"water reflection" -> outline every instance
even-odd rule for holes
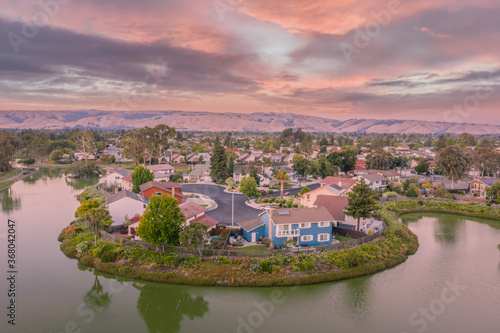
[[[370,279],[367,277],[362,277],[344,281],[346,289],[346,297],[344,297],[345,305],[349,313],[356,317],[361,316],[366,316],[368,309],[369,305],[368,303],[370,291]]]
[[[0,198],[2,210],[3,213],[8,214],[21,209],[21,200],[19,196],[15,194],[15,192],[10,188],[8,188],[1,191],[0,192]]]
[[[138,283],[133,285],[141,290],[139,298],[137,303],[137,307],[146,324],[150,333],[173,333],[180,332],[181,327],[180,324],[185,316],[191,320],[197,318],[201,318],[209,311],[208,303],[200,296],[191,296],[183,287],[151,283],[141,284]]]
[[[31,176],[27,177],[22,180],[25,183],[30,185],[34,185],[38,180],[42,180],[46,183],[49,179],[54,179],[63,177],[64,173],[64,169],[52,168],[40,168],[38,172],[37,172]]]
[[[70,178],[66,177],[65,179],[66,183],[67,184],[76,190],[82,190],[89,186],[93,185],[97,183],[99,179],[99,177],[78,178]]]
[[[459,240],[459,234],[465,225],[465,219],[455,216],[443,215],[436,219],[437,223],[434,224],[435,228],[434,233],[435,238],[438,243],[453,245]]]
[[[84,297],[84,301],[89,308],[95,311],[100,312],[110,305],[111,299],[111,294],[103,288],[98,278],[98,275],[94,273],[95,277],[93,286],[91,288]]]

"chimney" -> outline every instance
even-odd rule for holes
[[[175,185],[173,185],[172,188],[172,196],[175,200]]]
[[[338,186],[341,187],[342,187],[342,183],[340,179],[338,182]]]
[[[115,187],[115,189],[114,193],[118,193],[119,192],[119,188],[117,187]]]

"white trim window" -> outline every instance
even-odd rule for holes
[[[330,222],[328,222],[322,221],[324,222],[319,222],[318,225],[320,227],[328,227],[330,224]]]
[[[324,234],[318,234],[318,241],[320,242],[329,241],[330,239],[330,234],[326,233],[322,233]]]
[[[304,242],[311,241],[313,240],[313,236],[311,235],[305,235],[301,236],[301,241]]]
[[[300,223],[299,226],[300,229],[309,228],[311,227],[311,223],[307,223],[303,222],[305,223]]]

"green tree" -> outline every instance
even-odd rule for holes
[[[93,152],[95,144],[94,143],[94,135],[91,131],[87,130],[82,131],[80,130],[76,132],[75,132],[72,137],[74,141],[75,141],[78,148],[80,148],[84,155],[85,159],[85,164],[87,164],[88,159],[88,155],[89,155]]]
[[[373,212],[375,208],[376,202],[374,198],[375,193],[366,183],[362,177],[357,183],[353,186],[352,191],[348,192],[349,199],[348,200],[348,205],[345,210],[347,215],[357,219],[357,230],[360,231],[360,218],[367,218],[373,215]]]
[[[228,166],[227,165],[227,158],[225,149],[220,143],[216,141],[215,145],[212,152],[212,156],[210,164],[211,165],[210,172],[210,177],[218,183],[224,182],[228,176],[227,173]]]
[[[299,179],[299,187],[301,184],[302,179],[306,178],[309,168],[310,168],[310,164],[309,160],[304,157],[300,154],[298,154],[293,157],[293,164],[292,169],[300,176]]]
[[[76,218],[81,217],[88,211],[94,208],[97,208],[101,206],[101,202],[97,199],[90,199],[88,200],[84,200],[81,204],[77,209],[75,213],[75,216]]]
[[[134,160],[136,167],[145,159],[145,150],[146,148],[145,141],[142,134],[139,129],[135,128],[126,134],[125,134],[121,142],[124,148],[122,154],[124,157],[131,158]]]
[[[143,166],[137,166],[134,171],[131,175],[132,179],[132,183],[133,187],[132,190],[135,194],[140,192],[140,185],[154,180],[154,173],[150,171],[147,167]]]
[[[144,213],[141,217],[137,233],[143,240],[157,247],[161,246],[163,251],[165,245],[177,245],[179,240],[179,235],[182,227],[185,221],[185,218],[178,205],[177,200],[162,193],[160,196],[152,195]]]
[[[234,172],[234,158],[230,157],[228,162],[227,171],[226,175],[229,177],[233,176]]]
[[[233,178],[234,177],[228,177],[226,180],[226,184],[230,189],[234,189],[236,186],[236,184]]]
[[[289,177],[286,170],[280,170],[275,176],[275,177],[280,183],[280,196],[282,199],[283,195],[284,183],[289,181]]]
[[[453,145],[440,150],[436,156],[436,165],[444,176],[445,176],[451,180],[451,188],[454,189],[454,183],[459,180],[467,176],[468,170],[469,172],[471,162],[470,159],[464,151],[464,150],[457,145]]]
[[[486,193],[490,201],[496,201],[499,197],[500,199],[500,181],[497,181],[490,187],[486,189]]]
[[[438,152],[443,149],[447,147],[447,139],[445,135],[440,135],[436,143],[435,147]]]
[[[34,158],[27,158],[23,160],[20,163],[25,166],[29,167],[37,162],[36,161]]]
[[[241,193],[242,193],[249,198],[257,195],[258,191],[257,190],[257,183],[254,177],[245,177],[240,181],[240,185],[239,189]]]
[[[339,169],[337,166],[332,164],[323,153],[322,155],[318,155],[317,159],[312,162],[311,173],[316,177],[318,177],[323,179],[327,177],[328,176],[333,176],[338,173]]]
[[[203,257],[203,251],[205,240],[206,232],[208,227],[204,224],[199,222],[193,222],[182,231],[180,232],[179,236],[179,240],[182,246],[186,247],[189,250],[197,250],[200,257]]]
[[[59,150],[54,150],[50,153],[49,157],[52,161],[57,162],[61,158],[63,154],[62,150],[61,150],[57,149]]]
[[[471,137],[471,135],[465,132],[461,134],[459,138],[459,144],[462,149],[465,149],[472,145],[473,137]]]
[[[381,151],[382,152],[377,152],[373,153],[368,156],[366,164],[368,169],[385,170],[389,170],[393,168],[394,166],[394,158],[390,153]]]
[[[111,217],[107,209],[100,207],[92,208],[88,210],[81,216],[86,223],[88,224],[89,228],[93,231],[94,235],[94,245],[97,246],[97,239],[101,230],[106,226],[111,225],[112,222]]]
[[[434,196],[437,197],[442,198],[451,199],[451,195],[449,191],[446,188],[444,183],[441,184],[435,188],[434,192]]]
[[[310,190],[310,188],[306,186],[302,188],[300,192],[301,196],[302,195],[309,192]]]
[[[415,172],[417,172],[417,174],[424,174],[428,172],[429,170],[429,164],[425,159],[421,159],[419,163],[415,168]]]

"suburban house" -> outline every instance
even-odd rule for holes
[[[159,195],[164,194],[168,196],[173,196],[177,201],[180,204],[186,201],[185,197],[182,193],[182,185],[177,183],[171,182],[162,182],[150,181],[139,186],[141,195],[147,199],[153,195]]]
[[[290,182],[294,183],[298,182],[298,180],[296,172],[291,168],[287,166],[281,165],[277,166],[273,166],[267,167],[263,169],[263,175],[269,179],[273,178],[273,173],[278,173],[282,170],[286,171],[288,176],[290,180]]]
[[[352,187],[357,181],[357,179],[353,178],[327,177],[320,182],[320,187],[313,190],[304,194],[300,198],[300,204],[309,207],[313,207],[315,202],[318,195],[339,196],[347,196],[347,192],[349,192]]]
[[[193,167],[193,168],[191,172],[187,175],[187,179],[190,181],[203,181],[210,182],[212,179],[210,175],[210,165],[208,164],[198,164]]]
[[[85,152],[85,153],[79,150],[75,150],[74,153],[74,158],[77,160],[85,160],[86,158],[88,159],[92,159],[92,160],[96,158],[94,154],[89,152]]]
[[[243,230],[243,237],[253,243],[262,237],[271,238],[273,246],[282,247],[284,242],[288,240],[295,240],[298,246],[309,246],[326,245],[332,243],[332,224],[334,219],[325,207],[318,207],[314,208],[267,209],[259,215],[260,219],[254,219],[238,223]]]
[[[127,190],[123,190],[116,193],[112,194],[106,198],[105,207],[108,209],[113,221],[113,225],[118,225],[123,223],[125,219],[125,216],[132,217],[136,215],[142,215],[148,203],[148,199],[143,197],[143,196]]]
[[[103,184],[106,187],[111,187],[113,186],[118,188],[122,188],[122,178],[132,172],[131,170],[121,169],[114,171],[104,176],[99,180],[99,184]]]
[[[475,196],[480,197],[486,197],[486,189],[490,188],[493,184],[500,180],[500,179],[494,178],[478,178],[471,181],[470,180],[469,185],[470,193]]]
[[[348,205],[348,197],[338,197],[332,196],[318,195],[314,204],[315,207],[325,207],[332,216],[334,220],[333,226],[345,228],[350,229],[355,229],[357,226],[357,219],[354,218],[345,214],[345,209]],[[360,221],[360,226],[364,225],[368,219],[363,219],[363,217]]]
[[[170,176],[172,176],[175,172],[175,168],[173,167],[169,164],[160,164],[156,165],[148,165],[146,166],[150,171],[154,173],[155,178],[153,178],[157,181],[164,180],[170,180]]]
[[[186,226],[193,222],[199,222],[207,225],[209,230],[215,227],[219,222],[211,217],[205,214],[206,208],[192,201],[188,201],[184,203],[179,205],[180,210],[184,215],[186,220],[185,225]]]
[[[137,235],[136,229],[138,228],[140,220],[140,216],[136,215],[135,214],[125,226],[127,227],[128,231],[128,236],[133,236],[136,240],[140,239]]]
[[[400,174],[395,170],[380,170],[370,169],[366,171],[366,174],[378,174],[383,176],[388,179],[386,180],[393,181],[399,181],[400,177]]]
[[[233,171],[233,180],[237,183],[238,183],[245,177],[249,176],[248,169],[246,166],[239,165],[235,165]]]
[[[123,190],[132,191],[133,186],[132,181],[131,173],[129,173],[121,178],[122,182],[122,188]]]
[[[354,177],[359,180],[364,179],[371,189],[376,190],[376,191],[384,189],[388,187],[388,179],[382,175],[381,175],[377,173],[372,173],[374,174],[367,174],[360,176]]]

